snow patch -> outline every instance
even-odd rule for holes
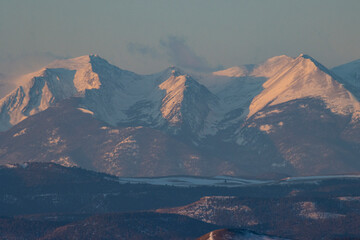
[[[48,150],[49,152],[60,153],[64,150],[66,149],[66,143],[58,134],[58,128],[56,128],[51,131],[48,130],[49,134],[49,135],[45,142],[42,143],[43,146],[48,148]]]
[[[314,202],[299,202],[297,205],[299,209],[299,216],[303,216],[302,217],[316,220],[323,219],[336,218],[341,217],[345,217],[345,215],[333,213],[325,212],[321,212],[317,210],[316,205]]]
[[[57,137],[50,137],[48,138],[48,142],[50,146],[55,146],[59,144],[62,140],[61,140],[60,136],[55,136]]]
[[[259,127],[260,131],[266,132],[268,134],[272,132],[273,126],[268,124],[264,124],[266,125],[262,125]]]
[[[25,128],[21,130],[13,135],[13,137],[17,137],[22,135],[26,133],[27,129],[28,128]]]
[[[250,226],[257,225],[258,222],[252,213],[252,209],[246,205],[241,204],[237,201],[233,201],[238,197],[228,196],[207,196],[202,198],[196,202],[183,207],[177,208],[174,213],[194,218],[208,223],[216,224],[217,219],[219,212],[232,216],[237,215],[235,216],[241,215],[246,220],[240,225]]]
[[[120,132],[120,130],[118,129],[112,129],[107,132],[110,134],[119,134]]]
[[[79,110],[84,113],[92,115],[93,115],[95,114],[91,111],[87,109],[83,108],[76,108]]]
[[[342,197],[338,197],[337,199],[341,201],[360,201],[360,196],[346,196]]]
[[[258,112],[256,115],[254,119],[258,119],[266,117],[270,115],[277,114],[283,112],[282,110],[275,109],[270,111],[264,112]]]
[[[3,166],[6,168],[17,168],[18,166],[14,164],[4,164]]]
[[[61,165],[67,167],[75,167],[79,166],[75,163],[71,161],[69,156],[65,156],[61,157],[57,160],[52,160],[50,161]]]

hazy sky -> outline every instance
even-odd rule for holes
[[[228,0],[143,0],[115,1],[105,0],[58,0],[0,0],[0,79],[10,75],[34,70],[55,59],[80,56],[92,53],[96,53],[119,67],[141,73],[150,73],[160,71],[172,64],[194,70],[207,71],[224,67],[260,62],[270,57],[283,54],[295,56],[301,53],[307,53],[328,67],[331,67],[360,58],[360,0],[354,0]]]

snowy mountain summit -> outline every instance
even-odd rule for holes
[[[322,65],[312,58],[310,56],[301,54],[300,56],[288,62],[281,71],[275,74],[271,77],[263,84],[264,90],[263,92],[254,98],[249,108],[250,110],[249,117],[268,105],[272,106],[298,99],[309,98],[317,98],[322,100],[331,111],[337,114],[350,115],[348,114],[359,115],[360,107],[359,103],[349,91],[345,89],[343,85],[338,82],[336,76]]]
[[[28,161],[50,161],[81,166],[92,169],[109,172],[112,165],[118,175],[125,175],[124,168],[131,168],[134,175],[159,175],[154,164],[154,170],[146,173],[140,170],[142,165],[153,164],[155,160],[147,161],[140,152],[145,151],[157,161],[169,162],[169,146],[159,142],[155,148],[150,146],[148,131],[155,131],[162,138],[172,138],[183,147],[171,152],[177,160],[170,164],[161,174],[189,173],[195,175],[204,174],[203,166],[207,167],[208,174],[255,175],[271,172],[298,175],[353,172],[360,170],[360,164],[357,159],[360,149],[359,125],[360,107],[359,99],[360,88],[357,83],[360,65],[358,60],[330,70],[309,56],[302,54],[295,58],[284,56],[273,57],[261,64],[238,66],[215,72],[211,75],[192,75],[174,66],[153,75],[141,75],[118,68],[96,55],[89,55],[71,59],[55,61],[39,71],[21,77],[17,88],[0,101],[0,145],[0,161],[6,163]],[[103,136],[110,145],[105,153],[97,145],[92,146],[94,154],[84,157],[83,153],[85,146],[80,143],[71,152],[69,143],[74,141],[75,137],[68,136],[64,140],[66,126],[75,126],[76,115],[84,121],[79,137],[83,139],[96,129],[97,124],[104,125],[102,129],[111,129]],[[27,151],[38,153],[29,157],[19,146],[24,143],[25,139],[37,139],[38,145],[32,144]],[[53,121],[55,110],[64,112],[62,120]],[[44,131],[30,124],[43,124],[49,128]],[[135,135],[121,134],[130,129]],[[119,133],[116,141],[112,136],[114,132]],[[58,146],[50,149],[49,141]]]
[[[85,90],[90,89],[96,89],[100,88],[101,84],[98,74],[93,71],[93,65],[99,58],[93,55],[66,60],[57,61],[38,71],[24,76],[20,78],[20,86],[0,101],[0,130],[4,131],[30,116],[47,109],[55,103],[62,100],[78,95],[84,94]]]

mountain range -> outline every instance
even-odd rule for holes
[[[199,74],[188,73],[174,66],[153,75],[142,75],[120,69],[95,54],[71,59],[55,61],[39,71],[22,76],[18,81],[18,87],[0,101],[0,164],[31,162],[52,162],[67,166],[75,166],[120,176],[200,175],[205,176],[228,175],[268,177],[275,175],[296,176],[351,173],[360,172],[360,76],[360,60],[329,69],[308,55],[301,54],[297,57],[277,56],[257,65],[239,66],[211,73]]]

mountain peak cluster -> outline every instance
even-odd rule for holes
[[[360,171],[360,101],[360,62],[356,61],[329,69],[308,55],[301,54],[296,59],[284,55],[271,58],[261,64],[240,66],[205,74],[191,74],[174,66],[153,75],[141,75],[118,68],[96,55],[88,55],[71,59],[55,61],[39,71],[22,76],[16,89],[0,100],[0,163],[52,162],[67,166],[76,166],[121,176],[212,175],[265,176],[280,175],[302,176],[306,175],[352,173]]]

